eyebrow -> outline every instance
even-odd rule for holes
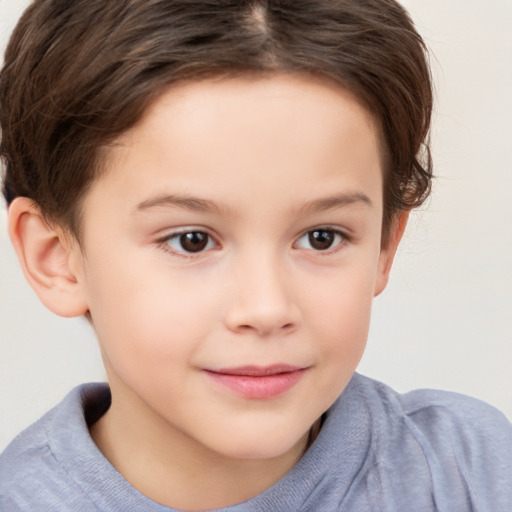
[[[220,213],[221,209],[215,202],[205,199],[189,196],[184,196],[168,194],[159,196],[143,201],[137,205],[136,211],[143,211],[155,208],[176,207],[202,213]],[[373,204],[369,197],[363,193],[342,193],[336,195],[318,199],[307,203],[301,207],[300,213],[304,214],[315,213],[347,206],[359,203],[367,205],[371,207]]]
[[[343,193],[328,197],[322,198],[306,203],[300,210],[301,213],[315,213],[338,208],[347,206],[359,203],[372,207],[373,204],[370,198],[364,193],[355,192],[353,193]]]
[[[143,201],[137,205],[136,211],[142,211],[154,208],[169,207],[176,207],[198,212],[206,212],[204,213],[213,212],[217,213],[221,210],[216,203],[212,201],[195,197],[174,195],[165,195],[159,196]]]

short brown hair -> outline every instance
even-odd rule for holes
[[[63,224],[78,237],[80,224],[79,204],[90,185],[101,171],[102,149],[137,122],[150,102],[172,84],[215,76],[275,72],[303,73],[328,79],[351,91],[370,112],[380,129],[385,155],[383,236],[394,214],[420,205],[429,194],[432,177],[432,165],[427,140],[432,107],[431,79],[425,46],[404,9],[393,0],[35,0],[20,19],[6,50],[4,67],[0,76],[0,119],[2,134],[0,149],[5,171],[3,192],[8,204],[17,196],[26,196],[35,201],[48,219]]]

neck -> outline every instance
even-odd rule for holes
[[[241,459],[231,458],[210,450],[182,432],[176,430],[160,419],[135,412],[131,406],[130,410],[113,399],[112,406],[100,420],[91,427],[91,435],[100,450],[122,476],[140,492],[152,500],[165,506],[187,510],[201,510],[225,507],[248,500],[270,487],[286,474],[298,461],[307,447],[309,435],[305,435],[293,448],[279,457],[267,459]]]

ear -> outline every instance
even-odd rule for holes
[[[390,227],[389,238],[386,244],[382,246],[380,254],[377,272],[377,277],[374,290],[374,296],[379,295],[385,288],[388,282],[391,269],[396,251],[404,233],[407,223],[409,215],[409,211],[403,211],[395,216]]]
[[[25,277],[44,305],[55,314],[65,317],[83,316],[88,310],[82,287],[77,278],[77,263],[81,265],[81,253],[76,242],[71,240],[63,231],[58,228],[50,226],[43,218],[37,205],[29,199],[24,197],[18,197],[12,201],[9,207],[9,233]]]

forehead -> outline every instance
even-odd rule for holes
[[[325,194],[342,175],[347,187],[370,189],[370,193],[381,194],[381,172],[379,144],[377,130],[371,116],[348,91],[330,83],[303,76],[285,75],[213,79],[175,86],[166,91],[151,104],[138,124],[124,134],[109,148],[107,170],[96,184],[126,198],[144,194],[149,198],[165,192],[193,193],[205,197],[213,196],[222,184],[228,185],[224,192],[231,195],[233,203],[243,190],[255,192],[265,190],[283,203],[290,194],[299,200],[310,200],[303,195]]]
[[[139,123],[120,137],[120,142],[131,143],[140,138],[140,126],[149,131],[162,129],[162,124],[168,125],[168,112],[172,109],[174,118],[180,122],[177,130],[185,136],[199,134],[198,128],[207,124],[214,125],[218,128],[214,135],[220,139],[223,133],[220,129],[230,123],[242,126],[247,130],[259,123],[275,123],[279,120],[283,122],[282,127],[286,132],[299,135],[299,129],[307,127],[304,122],[311,124],[317,122],[326,123],[326,132],[331,128],[340,129],[340,124],[336,123],[335,118],[363,123],[373,132],[376,127],[373,117],[352,92],[331,80],[308,75],[289,73],[271,73],[267,74],[255,74],[233,78],[220,77],[173,86],[158,97],[146,110]],[[194,133],[187,132],[187,127],[191,128]]]

